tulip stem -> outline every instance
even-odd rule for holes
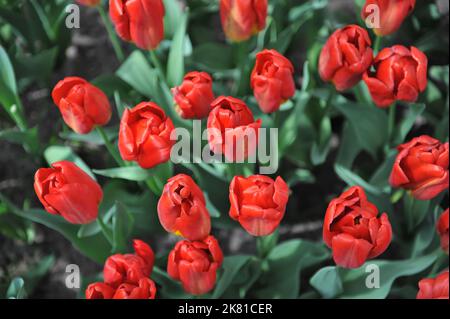
[[[98,126],[96,127],[97,131],[104,141],[105,146],[118,165],[121,167],[124,166],[124,163],[121,158],[117,151],[111,142],[103,128],[104,127]]]
[[[381,47],[382,41],[382,37],[380,36],[376,36],[376,38],[374,44],[374,48],[373,46],[374,53],[375,55],[379,53]]]
[[[100,4],[97,8],[103,22],[107,31],[108,35],[114,50],[116,56],[119,61],[119,62],[123,62],[125,57],[119,40],[106,13],[104,9]]]
[[[396,118],[396,104],[393,104],[389,109],[388,128],[388,134],[389,142],[392,142],[394,137],[395,122]]]

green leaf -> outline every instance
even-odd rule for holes
[[[323,244],[314,243],[302,240],[290,240],[280,244],[274,248],[266,258],[268,265],[268,271],[264,272],[260,281],[262,286],[259,290],[255,292],[257,298],[283,298],[292,299],[298,297],[300,290],[300,282],[299,278],[301,270],[323,261],[329,258],[329,253]]]
[[[187,9],[186,12],[181,15],[180,22],[174,35],[169,53],[168,59],[167,74],[167,79],[169,86],[173,87],[178,85],[182,82],[185,72],[183,47],[186,40],[186,32],[189,12]]]
[[[338,164],[335,164],[335,171],[338,176],[350,186],[360,186],[364,188],[364,189],[374,195],[381,195],[384,191],[370,184],[358,175],[354,173],[350,170]]]
[[[314,275],[310,280],[311,286],[315,288],[324,298],[329,299],[334,298],[339,295],[343,292],[343,285],[338,273],[339,268],[332,266],[334,267],[325,267],[321,269],[317,272]]]
[[[214,291],[212,295],[212,299],[217,299],[221,297],[229,286],[230,286],[235,277],[239,275],[241,270],[250,260],[253,256],[241,255],[233,256],[225,257],[222,267],[222,272],[217,283]]]
[[[77,235],[80,227],[67,222],[60,216],[52,215],[41,209],[31,209],[24,211],[17,207],[2,194],[0,192],[0,200],[7,204],[11,211],[13,213],[18,216],[43,225],[58,232],[68,239],[71,244],[86,256],[99,263],[103,263],[109,255],[112,247],[110,245],[102,234],[85,238],[79,238]]]
[[[182,12],[181,3],[177,0],[163,0],[166,14],[165,13],[164,22],[165,38],[172,38],[176,31],[179,27],[180,23],[180,17],[184,13]]]
[[[17,95],[18,91],[17,89],[16,80],[13,67],[7,53],[6,52],[2,46],[0,44],[0,82],[4,84],[14,95]]]
[[[200,65],[200,67],[204,68],[208,71],[217,71],[233,69],[234,66],[232,48],[229,46],[223,44],[210,42],[198,45],[199,46],[194,47],[193,54],[193,59],[195,63]]]
[[[408,194],[403,197],[405,217],[407,223],[408,231],[411,232],[423,221],[430,209],[431,201],[424,201],[416,199],[409,194]]]
[[[8,299],[23,299],[25,296],[25,291],[24,287],[25,283],[22,277],[15,277],[11,282],[7,290],[6,297]]]
[[[112,250],[114,253],[119,252],[125,252],[128,244],[131,233],[133,228],[134,220],[133,215],[129,213],[126,207],[120,202],[116,202],[114,206],[114,213],[112,219],[113,239],[113,243]]]
[[[193,298],[184,291],[180,283],[170,278],[168,274],[164,271],[163,271],[158,267],[154,267],[152,274],[152,279],[161,287],[158,291],[158,298],[177,299],[190,299]]]
[[[44,152],[44,157],[49,165],[59,161],[69,161],[74,163],[89,175],[95,180],[95,177],[91,170],[85,162],[74,153],[70,147],[66,146],[58,146],[49,146]]]
[[[93,172],[98,175],[107,177],[111,178],[115,178],[138,182],[146,180],[152,176],[151,171],[142,168],[138,166],[129,166],[125,167],[120,167],[107,169],[99,170],[94,169]]]
[[[405,117],[398,126],[396,131],[394,135],[394,142],[393,140],[394,145],[398,145],[404,143],[405,139],[412,128],[417,119],[417,117],[421,115],[425,109],[425,104],[410,104],[409,109]]]
[[[87,134],[78,134],[72,131],[61,132],[59,135],[63,139],[76,142],[80,142],[93,144],[98,145],[104,145],[104,140],[97,130],[94,130]],[[103,128],[109,140],[112,141],[117,138],[118,132],[118,127],[107,127]]]

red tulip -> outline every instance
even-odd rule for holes
[[[258,142],[259,129],[261,126],[261,120],[255,121],[252,112],[244,102],[238,99],[231,97],[225,97],[221,96],[212,103],[212,110],[209,115],[207,124],[208,128],[208,137],[209,145],[212,151],[217,154],[224,154],[228,160],[238,162],[242,161],[249,156],[255,154]]]
[[[379,21],[375,18],[373,22],[379,22],[379,25],[372,30],[379,36],[384,36],[389,35],[397,31],[400,27],[405,19],[414,9],[416,0],[366,0],[366,1],[361,13],[362,19],[366,20],[379,12]],[[374,12],[374,5],[376,9]]]
[[[111,117],[111,107],[107,97],[102,91],[85,80],[78,77],[67,77],[57,83],[52,92],[52,97],[54,102],[58,107],[65,123],[78,134],[86,134],[91,132],[94,126],[98,125],[102,126],[108,123]]]
[[[353,87],[361,80],[363,75],[371,65],[373,60],[373,51],[371,47],[371,40],[366,30],[356,25],[349,25],[334,32],[329,38],[321,52],[319,60],[319,73],[322,80],[332,82],[338,91],[344,91]]]
[[[437,230],[440,237],[442,250],[443,249],[448,255],[449,253],[449,209],[447,208],[443,214],[440,217],[437,224]]]
[[[100,282],[96,282],[89,285],[85,291],[85,295],[86,299],[112,299],[113,296],[115,292],[115,289],[108,285],[104,283]]]
[[[409,49],[401,45],[397,45],[390,48],[383,49],[377,56],[374,61],[374,72],[369,71],[365,73],[363,78],[369,90],[375,104],[380,107],[388,107],[397,100],[408,102],[414,102],[418,99],[419,93],[424,91],[427,86],[427,69],[428,61],[426,55],[414,46]]]
[[[251,86],[254,92],[254,95],[261,109],[265,113],[271,113],[277,111],[282,103],[294,96],[295,92],[295,85],[293,77],[294,72],[294,68],[291,62],[285,57],[276,51],[274,50],[265,50],[256,54],[256,63],[251,76]]]
[[[284,216],[289,195],[289,187],[281,177],[277,177],[275,181],[269,177],[261,175],[254,175],[247,178],[239,176],[235,176],[230,185],[230,191],[229,195],[231,206],[229,213],[231,218],[239,222],[248,233],[254,236],[265,236],[274,232],[279,225]]]
[[[186,240],[178,242],[173,250],[169,253],[167,270],[168,274],[175,280],[181,281],[186,292],[195,295],[201,295],[211,291],[214,287],[216,280],[216,271],[221,267],[223,260],[223,254],[216,239],[212,236],[209,236],[203,240],[191,242]]]
[[[99,5],[101,2],[101,0],[76,0],[76,2],[82,5],[89,6],[93,7]]]
[[[34,189],[45,210],[51,214],[60,215],[69,222],[75,224],[87,224],[93,221],[97,218],[99,205],[103,197],[103,193],[101,187],[86,173],[72,162],[64,161],[52,163],[51,168],[41,168],[36,172],[34,180]]]
[[[206,207],[206,202],[202,191],[190,176],[183,174],[179,174],[174,177],[170,178],[164,188],[163,193],[158,203],[158,214],[160,222],[166,231],[171,232],[191,240],[201,240],[205,238],[209,235],[211,228],[210,216]]]
[[[369,202],[363,189],[358,186],[353,186],[339,197],[331,201],[328,207],[325,218],[323,228],[323,238],[327,246],[332,249],[334,262],[339,266],[347,268],[357,268],[363,265],[366,260],[374,258],[378,256],[384,252],[390,244],[392,237],[392,232],[391,225],[385,213],[378,217],[379,213],[375,205]]]
[[[390,177],[390,184],[394,187],[410,190],[415,198],[421,200],[428,200],[435,197],[449,187],[449,142],[444,144],[429,136],[424,135],[419,137],[414,138],[409,142],[401,145],[397,147],[399,153],[395,161]]]
[[[152,102],[142,102],[133,108],[125,110],[121,120],[119,134],[119,150],[123,159],[127,161],[135,161],[143,168],[151,168],[157,165],[169,161],[171,149],[175,142],[169,139],[174,126],[171,120],[159,106]]]
[[[164,37],[164,22],[165,8],[162,0],[109,0],[110,15],[111,19],[115,26],[116,31],[121,38],[126,41],[133,42],[138,47],[145,50],[151,50],[156,49]]]
[[[118,254],[110,256],[105,263],[103,272],[105,283],[115,288],[119,287],[122,283],[139,285],[139,280],[144,277],[149,277],[152,271],[154,263],[154,254],[151,248],[145,242],[138,240],[134,240],[133,244],[135,252],[135,254]]]
[[[252,36],[260,32],[265,28],[267,15],[268,5],[267,0],[220,0],[220,12],[222,27],[227,38],[233,41],[238,42],[247,40]]]
[[[212,78],[207,72],[191,72],[185,75],[183,82],[180,86],[172,89],[177,112],[178,112],[183,119],[200,119],[204,118],[208,115],[211,108],[211,103],[214,99],[214,94],[212,88]]]
[[[154,282],[149,278],[140,278],[137,284],[122,283],[116,290],[112,298],[113,299],[155,299],[156,293],[156,286]]]
[[[447,270],[439,275],[434,279],[429,278],[423,279],[419,282],[419,291],[417,295],[417,299],[449,299],[449,271]]]

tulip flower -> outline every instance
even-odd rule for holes
[[[190,240],[201,240],[205,238],[209,235],[211,228],[210,216],[206,207],[206,202],[202,191],[190,176],[183,174],[179,174],[174,177],[170,178],[165,186],[158,203],[158,214],[160,222],[166,231],[177,234]]]
[[[168,261],[167,271],[170,277],[181,282],[185,291],[194,295],[201,295],[209,292],[214,288],[216,280],[216,272],[221,267],[223,260],[223,254],[216,239],[212,236],[209,236],[201,241],[194,241],[192,242],[184,240],[177,243],[175,247],[169,254]]]
[[[111,107],[107,97],[102,91],[85,80],[78,77],[67,77],[57,83],[52,92],[52,97],[54,102],[58,107],[65,123],[78,134],[86,134],[92,131],[95,125],[103,126],[108,123],[111,117]]]
[[[265,28],[268,8],[268,0],[220,0],[220,14],[222,26],[225,33],[226,37],[232,41],[237,42],[245,41]]]
[[[277,111],[282,103],[294,96],[295,92],[295,85],[293,77],[294,72],[294,68],[291,62],[285,57],[276,51],[274,50],[265,50],[256,54],[256,63],[251,76],[251,86],[259,106],[264,113],[271,113]]]
[[[344,91],[353,87],[361,80],[363,75],[371,65],[373,60],[373,51],[371,47],[371,40],[366,30],[356,25],[349,25],[336,31],[330,36],[322,50],[319,59],[319,74],[323,81],[332,82],[338,91]]]
[[[72,162],[66,161],[52,163],[51,168],[40,168],[36,173],[34,179],[34,189],[40,201],[48,213],[61,216],[70,223],[75,224],[87,224],[92,222],[97,218],[99,205],[103,197],[103,193],[101,187],[86,173]]]
[[[419,283],[419,291],[416,298],[419,299],[449,299],[449,271],[447,270],[439,275],[435,278],[430,278],[422,279]]]
[[[414,138],[409,142],[401,145],[397,147],[399,153],[394,163],[389,181],[392,186],[398,188],[403,188],[410,191],[413,197],[420,200],[428,200],[432,199],[449,187],[449,143],[442,143],[435,139],[426,135]]]
[[[366,0],[365,4],[363,7],[361,14],[363,20],[367,20],[368,18],[375,17],[372,22],[380,24],[375,26],[373,30],[377,36],[384,36],[389,35],[397,31],[400,27],[405,19],[414,9],[416,1],[417,0]],[[377,13],[380,17],[376,17]]]
[[[428,61],[426,55],[421,51],[415,47],[407,48],[401,45],[397,45],[390,48],[383,49],[377,56],[374,61],[374,71],[369,70],[364,74],[363,78],[369,90],[373,100],[376,105],[383,108],[390,106],[397,100],[413,103],[417,101],[419,94],[425,90],[427,86],[427,73]]]
[[[113,287],[117,287],[123,283],[139,284],[140,277],[149,277],[153,269],[154,261],[154,254],[151,248],[145,242],[138,240],[134,240],[133,244],[135,252],[134,254],[116,254],[109,257],[105,263],[103,274],[105,283]]]
[[[449,209],[447,208],[443,214],[440,217],[437,224],[437,231],[440,237],[441,245],[442,249],[448,254],[449,254]]]
[[[230,191],[229,195],[231,206],[229,213],[231,218],[239,222],[248,233],[254,236],[264,236],[269,235],[275,231],[284,216],[289,195],[289,187],[281,177],[277,177],[275,181],[268,176],[258,175],[254,175],[247,178],[239,176],[235,176],[230,185]]]
[[[156,293],[156,286],[154,282],[149,278],[140,278],[137,285],[136,284],[122,283],[116,290],[112,298],[113,299],[155,299]]]
[[[152,102],[142,102],[133,108],[125,110],[122,116],[119,133],[119,149],[122,159],[129,161],[135,161],[143,168],[151,168],[157,165],[169,161],[171,149],[175,142],[170,139],[171,132],[174,128],[172,121],[159,106]]]
[[[214,94],[212,88],[212,78],[207,72],[191,72],[185,75],[183,82],[181,85],[172,89],[174,99],[177,112],[183,119],[203,119],[210,113],[211,105],[214,99]]]
[[[87,288],[85,292],[86,299],[154,299],[156,294],[156,288],[155,284],[149,277],[152,273],[154,262],[154,253],[150,246],[140,240],[133,240],[134,254],[118,254],[108,257],[105,263],[103,271],[104,282],[98,282],[90,284]]]
[[[157,48],[164,37],[164,22],[165,8],[162,0],[110,0],[109,3],[110,16],[113,23],[119,36],[125,41],[133,42],[138,47],[145,50],[153,50]]]
[[[387,216],[384,212],[380,217],[377,207],[369,202],[363,189],[358,186],[354,186],[335,199],[331,201],[327,209],[323,227],[323,238],[327,246],[332,249],[333,259],[337,265],[346,268],[357,268],[363,265],[366,260],[374,258],[378,256],[384,252],[390,244],[392,237],[392,228]]]
[[[100,4],[101,2],[101,0],[76,0],[76,2],[82,5],[93,7],[94,7]]]
[[[207,124],[208,130],[208,137],[209,145],[212,151],[217,154],[224,154],[229,161],[234,161],[238,162],[242,161],[249,156],[255,154],[258,142],[259,129],[261,126],[261,120],[255,121],[252,112],[244,102],[238,99],[231,97],[225,97],[221,96],[212,103],[212,110],[209,115]]]

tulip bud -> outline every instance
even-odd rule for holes
[[[419,291],[416,298],[419,299],[449,299],[449,272],[448,270],[438,275],[435,279],[431,278],[423,279],[419,282]]]
[[[86,299],[112,299],[113,296],[115,292],[114,288],[104,283],[100,282],[96,282],[89,285],[85,291],[85,295]]]
[[[362,19],[365,20],[374,15],[379,15],[379,17],[375,17],[373,22],[378,23],[379,21],[379,26],[375,26],[374,31],[378,36],[384,36],[389,35],[397,31],[400,27],[405,19],[414,9],[416,1],[417,0],[366,0],[361,13]]]
[[[210,216],[206,207],[206,202],[203,194],[200,188],[195,183],[192,178],[184,174],[180,174],[171,178],[165,186],[161,197],[158,203],[158,214],[160,222],[166,231],[177,234],[190,240],[201,240],[205,238],[209,235],[211,228]]]
[[[101,2],[101,0],[76,0],[76,2],[82,5],[93,7],[94,7],[100,4]]]
[[[434,198],[449,187],[449,142],[444,144],[429,136],[425,135],[414,138],[409,142],[401,145],[397,147],[399,152],[393,166],[389,181],[392,186],[398,188],[403,188],[412,192],[412,196],[420,200],[429,200]]]
[[[51,168],[41,168],[36,172],[34,180],[34,189],[40,201],[48,213],[59,215],[72,224],[87,224],[93,221],[97,218],[99,205],[103,197],[103,193],[101,187],[86,173],[72,162],[64,161],[52,163]]]
[[[220,12],[222,27],[227,38],[235,42],[239,42],[247,40],[252,36],[260,32],[265,28],[267,15],[267,6],[268,8],[267,0],[220,0]]]
[[[111,256],[106,260],[103,273],[105,283],[115,288],[116,288],[123,283],[133,284],[138,285],[141,278],[150,276],[154,265],[154,254],[151,248],[145,243],[139,240],[135,240],[133,244],[135,250],[135,254],[116,254]]]
[[[437,230],[440,237],[441,245],[442,249],[448,254],[449,254],[449,209],[447,208],[443,214],[440,217],[437,224]]]
[[[214,94],[212,88],[212,78],[207,72],[191,72],[185,75],[183,82],[180,86],[172,89],[177,112],[183,119],[203,119],[209,114],[211,107],[211,103],[214,99]]]
[[[291,62],[285,57],[276,51],[274,50],[265,50],[256,54],[256,63],[251,76],[251,86],[254,92],[254,95],[261,109],[265,113],[271,113],[277,111],[282,103],[294,96],[295,92],[295,85],[293,77],[294,72],[294,68]]]
[[[95,125],[103,126],[108,123],[111,117],[111,107],[107,97],[100,89],[94,86],[83,79],[78,77],[67,77],[57,83],[52,92],[52,97],[54,102],[58,107],[65,123],[78,134],[86,134],[92,131]]]
[[[321,52],[319,60],[319,74],[323,81],[331,81],[335,86],[337,91],[344,91],[353,87],[360,81],[363,75],[371,65],[373,58],[373,51],[371,47],[371,40],[366,30],[356,25],[350,25],[334,32],[329,38]]]
[[[363,78],[369,90],[375,104],[379,107],[388,107],[397,100],[413,103],[417,101],[419,94],[425,90],[427,86],[427,69],[428,61],[426,56],[422,51],[412,46],[410,50],[401,45],[397,45],[390,48],[383,49],[377,56],[374,61],[374,72],[369,70],[365,73]]]
[[[203,240],[191,242],[186,240],[178,242],[173,250],[169,253],[167,270],[168,274],[175,280],[181,281],[185,291],[194,295],[201,295],[209,292],[214,288],[216,280],[216,271],[221,267],[223,260],[223,254],[216,239],[212,236],[209,236]]]
[[[379,213],[375,205],[369,202],[363,189],[358,186],[354,186],[337,198],[331,201],[326,212],[323,228],[323,238],[327,246],[331,248],[333,253],[333,259],[337,265],[346,268],[357,268],[363,265],[366,260],[374,258],[378,256],[384,252],[390,244],[392,237],[392,229],[388,218],[385,213],[378,217]]]
[[[145,50],[153,50],[157,48],[164,37],[164,22],[165,8],[162,0],[110,0],[109,4],[110,16],[113,23],[119,36],[125,41],[133,42],[138,47]]]
[[[252,112],[244,102],[238,99],[231,97],[225,97],[221,96],[214,101],[211,106],[213,108],[208,117],[207,128],[208,126],[208,137],[209,145],[212,151],[217,154],[224,154],[228,160],[238,162],[242,161],[249,156],[255,154],[258,143],[258,131],[261,126],[261,120],[255,121]]]
[[[275,181],[269,177],[261,175],[254,175],[247,178],[239,176],[235,176],[230,185],[230,191],[229,195],[231,206],[229,213],[230,217],[239,222],[248,233],[254,236],[264,236],[269,235],[275,231],[284,216],[289,195],[289,187],[281,177],[277,177]]]
[[[122,116],[119,133],[119,149],[122,159],[129,161],[135,161],[143,168],[151,168],[159,164],[166,162],[170,159],[170,155],[171,149],[175,142],[169,139],[174,126],[171,120],[159,106],[152,102],[142,102],[133,108],[125,110]]]
[[[156,293],[156,286],[154,282],[149,278],[140,278],[137,284],[123,283],[117,288],[112,299],[155,299]]]

